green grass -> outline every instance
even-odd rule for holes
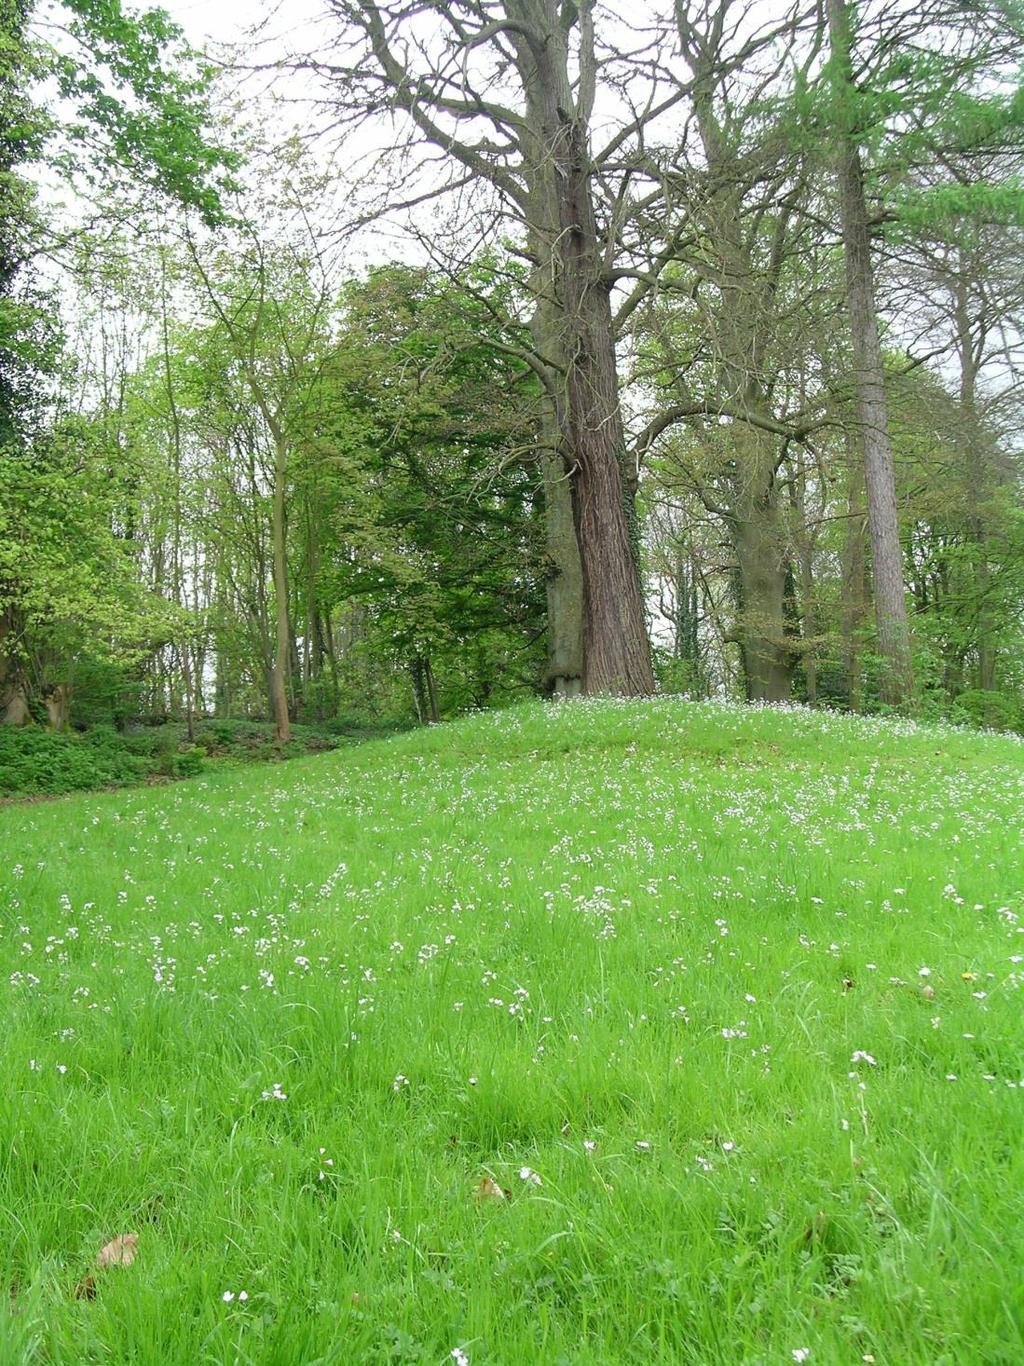
[[[276,766],[218,769],[190,782],[0,810],[0,978],[4,1089],[0,1117],[0,1361],[250,1363],[452,1362],[457,1348],[473,1363],[789,1363],[805,1348],[812,1363],[1018,1363],[1024,1360],[1023,746],[1008,738],[857,719],[665,701],[650,704],[534,705]],[[96,1272],[96,1298],[73,1295],[104,1242],[126,1231],[140,1236],[136,1263]],[[473,1197],[488,1175],[508,1197]]]

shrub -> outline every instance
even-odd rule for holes
[[[1024,731],[1024,711],[1019,698],[1005,693],[978,689],[971,689],[959,694],[955,700],[954,709],[972,724],[984,728],[1002,731]]]
[[[65,792],[126,784],[140,780],[149,769],[144,758],[129,752],[112,727],[99,727],[84,735],[50,732],[34,727],[0,727],[0,793],[7,796],[38,794],[54,795]]]

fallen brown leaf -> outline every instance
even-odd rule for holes
[[[130,1266],[136,1258],[138,1250],[138,1234],[128,1233],[116,1237],[103,1247],[98,1254],[96,1260],[96,1266],[101,1269],[116,1265]]]
[[[490,1175],[485,1175],[481,1179],[474,1192],[474,1198],[480,1203],[491,1200],[501,1201],[506,1199],[505,1193]]]

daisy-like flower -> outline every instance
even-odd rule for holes
[[[468,1354],[461,1348],[457,1347],[452,1349],[450,1355],[451,1359],[455,1364],[455,1366],[469,1366],[469,1359]]]
[[[876,1059],[869,1053],[863,1050],[858,1049],[852,1054],[851,1061],[854,1064],[860,1061],[866,1062],[869,1066],[877,1066]]]
[[[519,1176],[522,1181],[538,1186],[542,1185],[542,1179],[538,1173],[527,1166],[522,1166],[519,1171]]]

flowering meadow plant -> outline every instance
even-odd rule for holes
[[[1024,1361],[1020,1314],[1024,1173],[1024,748],[1009,738],[839,715],[663,700],[518,707],[273,768],[225,769],[173,786],[0,809],[0,991],[4,1070],[0,1178],[0,1359],[329,1362],[671,1363]],[[137,1257],[80,1283],[98,1246],[127,1228],[137,1233]]]

